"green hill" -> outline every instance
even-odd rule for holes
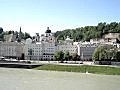
[[[108,33],[120,33],[120,21],[119,23],[115,22],[112,22],[108,24],[104,22],[104,23],[101,22],[100,24],[99,22],[97,26],[87,26],[74,29],[67,29],[62,31],[58,31],[55,33],[54,34],[55,37],[59,40],[66,40],[64,39],[68,36],[73,39],[75,40],[73,41],[89,41],[91,39],[98,38],[102,38],[102,36]]]

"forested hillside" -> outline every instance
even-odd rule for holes
[[[73,41],[82,41],[80,40],[84,41],[88,41],[93,38],[101,38],[104,34],[111,33],[120,33],[120,21],[119,23],[115,22],[112,22],[108,24],[104,22],[104,23],[101,22],[100,24],[99,22],[97,26],[87,26],[74,29],[67,29],[62,31],[58,31],[54,34],[57,39],[60,40],[66,40],[64,39],[68,36],[73,39],[75,40]]]

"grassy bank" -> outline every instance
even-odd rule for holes
[[[57,71],[63,71],[72,72],[76,72],[85,73],[87,71],[90,73],[99,74],[114,75],[120,75],[120,68],[115,67],[103,66],[92,66],[86,65],[74,66],[60,65],[46,64],[48,65],[43,65],[33,69],[42,70]]]

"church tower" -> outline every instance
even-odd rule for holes
[[[46,33],[46,36],[51,36],[51,31],[48,26],[47,29],[45,33]]]
[[[22,36],[21,26],[20,29],[18,37],[18,42],[21,42]]]

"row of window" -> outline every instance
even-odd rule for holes
[[[44,52],[54,52],[54,50],[44,50]]]
[[[75,48],[77,47],[65,46],[57,46],[57,48]]]
[[[77,50],[61,50],[64,51],[75,52]]]
[[[43,51],[34,51],[33,49],[32,53],[42,53]],[[54,52],[54,50],[44,50],[45,53],[46,52]],[[29,50],[28,53],[30,53]]]
[[[37,49],[38,50],[42,50],[42,48],[33,48],[31,49],[36,50]],[[32,48],[27,48],[30,49]]]
[[[45,57],[55,57],[53,56],[42,56]]]
[[[32,53],[32,55],[41,55],[41,53]],[[28,55],[31,55],[29,52]],[[26,54],[27,56],[27,53]]]
[[[53,58],[55,56],[42,56],[45,58]]]
[[[6,56],[11,55],[16,55],[16,53],[3,53],[3,55],[8,55]]]

